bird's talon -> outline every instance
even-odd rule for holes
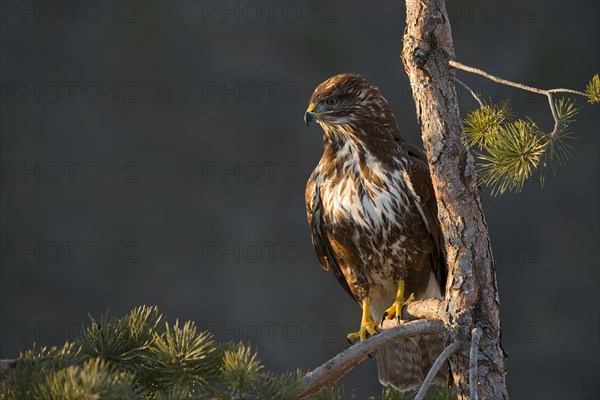
[[[386,310],[383,315],[381,320],[381,324],[384,322],[388,314],[388,313]]]
[[[357,341],[365,341],[368,337],[373,336],[377,334],[377,330],[378,324],[372,321],[367,322],[362,324],[358,332],[354,332],[347,334],[347,338],[352,344]]]
[[[398,285],[398,289],[396,299],[392,305],[384,312],[384,318],[390,320],[396,317],[399,323],[401,320],[401,311],[403,306],[407,305],[415,300],[414,293],[410,294],[410,296],[404,301],[404,280],[400,280]]]

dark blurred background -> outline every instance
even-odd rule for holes
[[[402,130],[411,142],[421,144],[410,89],[400,58],[405,15],[403,1],[365,1],[323,2],[159,1],[1,2],[1,187],[0,358],[14,357],[34,343],[59,344],[78,333],[80,325],[108,310],[118,317],[140,304],[156,305],[172,319],[193,320],[222,340],[251,341],[270,370],[313,369],[348,346],[344,334],[357,328],[361,312],[329,273],[323,272],[313,256],[305,214],[304,185],[322,152],[322,132],[318,126],[306,127],[301,120],[313,87],[326,78],[340,72],[359,72],[378,86],[392,106]],[[577,97],[581,110],[575,127],[574,151],[569,163],[548,179],[543,190],[533,181],[518,195],[482,196],[494,248],[502,309],[503,343],[508,354],[509,391],[513,399],[594,399],[599,397],[599,206],[599,110]],[[565,87],[582,90],[599,68],[599,2],[593,1],[450,2],[448,6],[458,60],[509,79],[544,88]],[[486,98],[510,100],[520,116],[529,116],[548,130],[553,126],[546,99],[459,72],[458,76]],[[369,360],[342,380],[361,399],[380,392],[374,360]],[[462,113],[477,106],[471,97],[459,88]]]

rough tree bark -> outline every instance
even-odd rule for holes
[[[500,342],[499,304],[493,260],[488,232],[476,185],[473,159],[461,138],[461,121],[459,111],[453,71],[448,62],[455,59],[450,25],[444,0],[410,0],[406,3],[407,17],[402,58],[411,83],[418,119],[420,125],[438,203],[438,210],[445,242],[449,272],[446,289],[444,323],[450,333],[446,344],[458,339],[468,344],[473,327],[479,327],[482,332],[478,361],[477,381],[478,397],[484,399],[508,399],[505,380],[504,354]],[[460,399],[469,399],[469,346],[462,346],[449,358],[453,377]]]

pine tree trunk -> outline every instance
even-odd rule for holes
[[[505,378],[504,354],[500,342],[499,302],[493,260],[488,232],[475,182],[475,175],[473,159],[461,138],[461,123],[453,73],[447,61],[455,59],[450,26],[444,0],[406,1],[407,20],[402,58],[411,83],[418,117],[438,202],[438,209],[444,237],[449,271],[446,291],[444,324],[454,332],[447,342],[459,339],[469,343],[472,328],[479,327],[482,331],[478,360],[478,398],[483,399],[508,399]],[[450,359],[453,378],[458,391],[459,399],[469,399],[469,345],[461,347]]]

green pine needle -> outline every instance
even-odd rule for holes
[[[68,342],[60,348],[54,347],[51,348],[43,347],[38,350],[34,344],[32,348],[21,354],[18,361],[14,372],[9,382],[4,388],[7,399],[25,399],[34,397],[33,390],[37,387],[47,374],[81,361],[82,359],[80,348],[73,343]],[[0,395],[3,389],[0,385]]]
[[[250,346],[239,344],[230,344],[223,354],[223,360],[221,368],[221,375],[232,391],[242,393],[247,390],[254,384],[249,378],[260,373],[263,368],[263,366],[258,359],[257,354],[251,350]]]
[[[580,111],[580,108],[575,106],[575,100],[568,98],[561,98],[554,102],[557,116],[561,124],[568,125],[575,122],[574,116]]]
[[[90,357],[98,357],[102,359],[136,364],[148,357],[148,350],[164,318],[158,311],[156,307],[144,307],[135,308],[128,316],[120,319],[110,318],[107,313],[101,318],[99,322],[90,316],[91,322],[83,331],[82,335],[76,339],[77,343],[81,344],[83,353]]]
[[[498,195],[509,191],[520,192],[525,184],[535,173],[539,173],[542,188],[548,168],[555,174],[557,167],[566,163],[573,150],[568,140],[573,138],[571,127],[579,110],[575,105],[575,101],[568,98],[561,98],[554,102],[554,110],[557,120],[556,131],[546,135],[532,120],[525,120],[510,121],[513,117],[509,102],[505,102],[499,105],[488,104],[468,114],[464,122],[465,139],[468,145],[477,150],[475,154],[479,159],[477,174],[480,182],[492,188],[492,195]]]
[[[517,120],[500,128],[492,141],[486,147],[487,153],[480,153],[478,157],[486,162],[480,164],[480,178],[485,185],[492,187],[492,195],[502,194],[508,191],[520,192],[526,181],[530,179],[542,159],[547,141],[547,136],[537,126],[534,122],[530,121]]]
[[[297,374],[288,374],[276,375],[269,373],[263,372],[264,367],[258,358],[258,354],[249,347],[251,346],[240,343],[228,343],[222,352],[221,377],[222,382],[226,385],[226,392],[230,393],[233,397],[248,398],[269,398],[285,400],[291,400],[297,398],[299,391],[299,378]]]
[[[585,92],[588,97],[588,102],[591,104],[600,103],[600,78],[598,74],[595,74],[589,83],[587,84]]]
[[[511,120],[513,116],[512,112],[512,108],[508,100],[500,104],[494,104],[488,103],[481,107],[469,113],[464,121],[464,136],[468,145],[472,148],[476,146],[480,149],[487,147],[488,143],[493,140],[504,123]]]
[[[555,108],[559,123],[557,130],[554,134],[550,135],[546,145],[545,152],[540,165],[540,182],[543,188],[545,180],[545,177],[549,168],[553,174],[557,174],[557,167],[565,165],[573,150],[572,146],[567,142],[574,137],[571,128],[571,124],[575,121],[574,117],[579,112],[579,108],[575,106],[575,101],[567,98],[562,98],[555,102]]]
[[[573,149],[567,141],[574,138],[573,133],[571,130],[571,124],[576,121],[574,117],[575,117],[581,108],[575,107],[575,101],[571,99],[563,98],[554,103],[559,121],[559,126],[556,133],[550,137],[550,139],[548,143],[549,147],[547,152],[552,158],[556,157],[560,165],[565,165]]]
[[[292,400],[297,399],[300,392],[300,383],[295,374],[287,373],[276,375],[270,373],[266,374],[261,374],[262,378],[258,383],[253,393],[255,394],[255,398],[275,399],[286,400]]]
[[[33,348],[21,354],[14,370],[8,375],[0,375],[0,399],[65,400],[97,400],[101,399],[154,400],[214,399],[219,400],[246,399],[271,399],[290,400],[298,398],[301,390],[300,382],[304,374],[299,371],[293,373],[275,374],[266,371],[257,354],[249,345],[234,343],[216,346],[209,332],[198,331],[196,325],[188,321],[182,327],[177,320],[174,325],[169,325],[155,307],[139,307],[123,318],[109,318],[107,313],[98,322],[94,318],[75,342],[68,342],[61,348]],[[354,394],[345,395],[344,388],[334,385],[309,398],[313,400],[354,398]],[[453,400],[453,390],[431,389],[427,400]],[[409,400],[413,394],[404,395],[386,388],[380,398],[384,400]]]
[[[196,325],[188,320],[181,328],[178,321],[172,326],[165,322],[165,329],[163,334],[155,333],[153,343],[149,350],[151,355],[145,368],[146,377],[152,382],[152,386],[166,388],[174,387],[189,388],[208,386],[215,378],[217,374],[218,364],[217,350],[211,334],[204,331],[198,332]]]
[[[133,388],[134,384],[134,375],[128,372],[118,370],[107,362],[96,358],[88,360],[81,365],[73,365],[49,374],[45,378],[36,388],[31,398],[49,400],[59,399],[63,400],[102,399],[111,400],[134,399],[138,398]]]

